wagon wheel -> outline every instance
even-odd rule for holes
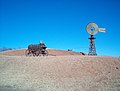
[[[40,54],[40,51],[36,51],[35,54],[37,56],[41,55]]]
[[[28,56],[32,56],[32,52],[27,49],[25,52],[25,55]]]
[[[36,56],[36,53],[35,52],[31,53],[34,55],[32,56]]]
[[[49,51],[45,50],[43,56],[48,56],[48,52]]]
[[[39,56],[42,56],[42,51],[39,51]]]
[[[29,55],[29,51],[28,48],[25,52],[25,55],[28,56]]]
[[[33,50],[32,52],[33,56],[37,56],[37,51]]]

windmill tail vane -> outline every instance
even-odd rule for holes
[[[106,28],[98,28],[98,31],[101,32],[105,32],[106,30]]]

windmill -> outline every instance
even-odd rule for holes
[[[92,22],[90,23],[86,26],[87,33],[88,32],[90,34],[90,38],[87,39],[90,39],[89,51],[88,55],[97,55],[94,41],[96,38],[93,36],[95,35],[99,32],[105,32],[106,29],[104,28],[99,28],[97,24]]]

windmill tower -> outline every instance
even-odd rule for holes
[[[96,50],[95,44],[94,40],[97,39],[93,36],[99,32],[105,32],[106,29],[104,28],[98,28],[98,25],[95,23],[89,23],[86,28],[87,32],[90,34],[90,38],[87,38],[90,40],[89,51],[88,55],[97,55]]]

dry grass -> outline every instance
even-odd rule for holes
[[[0,91],[120,91],[120,61],[118,58],[108,57],[95,57],[85,56],[75,55],[57,56],[37,57],[14,56],[11,56],[0,54]]]

